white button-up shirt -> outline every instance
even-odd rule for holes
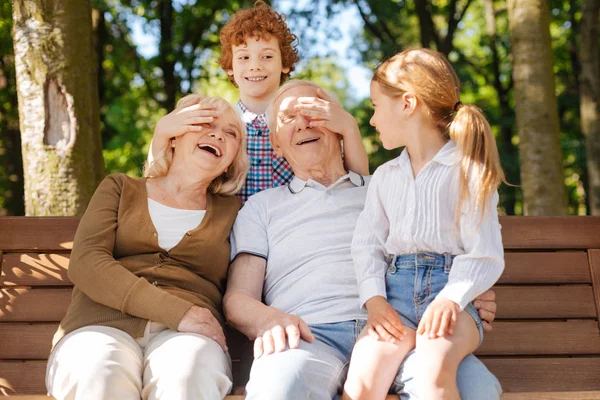
[[[470,200],[465,201],[458,219],[455,219],[459,196],[459,179],[460,175],[459,152],[454,142],[450,141],[421,170],[415,179],[406,148],[399,157],[379,167],[373,175],[368,191],[365,208],[359,218],[352,243],[352,255],[357,273],[361,306],[370,298],[377,295],[386,297],[385,274],[393,256],[420,252],[449,253],[456,255],[449,276],[449,281],[438,296],[452,300],[460,306],[461,310],[476,297],[491,287],[499,278],[504,268],[503,248],[497,212],[498,196],[496,191],[487,201],[484,215],[470,208]],[[472,191],[477,183],[473,178],[469,185]]]

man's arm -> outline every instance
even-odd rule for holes
[[[297,348],[301,338],[307,341],[314,340],[306,323],[299,317],[285,313],[262,303],[261,298],[266,268],[266,260],[260,257],[246,253],[242,253],[237,256],[230,267],[229,271],[227,287],[223,302],[223,307],[226,318],[230,324],[250,339],[255,340],[254,347],[254,356],[259,357],[263,354],[269,354],[285,350],[288,343],[290,348]]]
[[[495,318],[497,305],[495,301],[495,292],[490,289],[475,299],[474,304],[483,322],[484,332],[488,333],[492,331],[492,323]]]

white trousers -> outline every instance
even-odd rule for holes
[[[49,394],[60,400],[107,400],[111,399],[126,400],[154,399],[183,400],[222,400],[232,387],[231,363],[229,357],[214,340],[199,334],[175,332],[158,323],[149,322],[143,337],[136,340],[126,333],[118,329],[100,326],[88,326],[69,333],[59,342],[49,358],[46,376],[46,385]]]

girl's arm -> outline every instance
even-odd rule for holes
[[[350,170],[362,175],[369,175],[369,166],[367,153],[364,147],[361,135],[355,120],[351,117],[354,123],[351,129],[343,134],[344,163],[346,169]]]
[[[504,253],[502,244],[501,229],[498,219],[497,208],[499,198],[497,190],[489,199],[486,205],[485,213],[481,219],[479,210],[467,206],[463,209],[460,219],[460,231],[465,253],[456,257],[450,270],[448,282],[442,291],[436,296],[451,300],[459,305],[461,311],[478,296],[493,286],[504,270]]]
[[[384,248],[389,234],[389,220],[382,202],[382,192],[385,188],[382,180],[380,167],[371,178],[366,198],[365,206],[358,219],[353,238],[351,252],[356,272],[359,288],[360,304],[362,308],[368,300],[376,296],[386,297],[385,273],[388,267],[390,256]]]

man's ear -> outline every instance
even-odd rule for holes
[[[276,136],[275,132],[271,132],[270,135],[270,139],[273,151],[275,152],[278,157],[283,157],[283,155],[281,147]]]

